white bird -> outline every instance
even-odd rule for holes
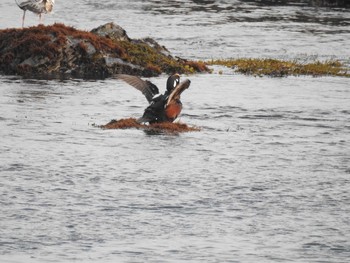
[[[53,8],[54,4],[54,0],[29,0],[18,3],[17,0],[15,0],[17,5],[24,11],[22,21],[22,27],[24,27],[25,14],[27,10],[28,10],[39,15],[39,23],[41,23],[42,15],[43,13],[46,14],[51,12]]]

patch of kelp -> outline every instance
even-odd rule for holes
[[[147,125],[138,123],[136,119],[132,118],[128,118],[126,119],[112,120],[108,123],[104,125],[96,126],[105,129],[140,129],[144,130],[148,132],[159,133],[169,133],[174,134],[188,132],[200,131],[200,128],[196,127],[189,126],[186,124],[177,122],[173,123],[170,122],[156,123],[151,124]]]
[[[220,65],[232,68],[237,72],[244,74],[258,76],[263,76],[280,77],[293,75],[296,76],[302,75],[321,76],[335,76],[350,77],[350,70],[344,65],[340,62],[335,60],[331,60],[322,62],[320,61],[316,61],[305,63],[300,62],[296,60],[292,61],[279,60],[275,59],[265,59],[243,58],[236,59],[219,59],[215,60],[207,61],[207,65]]]
[[[156,76],[162,73],[172,74],[176,72],[180,73],[190,73],[210,71],[204,63],[174,57],[163,47],[153,40],[148,41],[134,40],[124,37],[119,39],[93,33],[95,29],[91,32],[76,29],[59,23],[47,26],[41,25],[21,29],[15,28],[0,30],[0,71],[5,74],[14,74],[32,77],[49,75],[54,77],[63,75],[68,77],[97,78],[105,78],[120,73],[145,76],[145,77]],[[120,27],[112,23],[101,26],[104,31],[104,26],[109,30],[123,31]]]

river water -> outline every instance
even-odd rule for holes
[[[10,76],[0,76],[0,262],[12,263],[29,262],[348,262],[350,255],[350,100],[349,79],[337,77],[314,77],[258,78],[236,74],[224,68],[222,76],[215,67],[213,74],[182,76],[191,79],[191,86],[182,96],[184,107],[180,121],[200,127],[202,131],[175,135],[146,133],[140,130],[102,130],[94,126],[115,119],[140,116],[147,103],[141,93],[121,82],[111,79],[96,81],[72,80],[33,80]],[[263,57],[319,59],[335,58],[349,63],[349,10],[306,7],[302,5],[268,6],[232,1],[103,1],[79,1],[70,2],[56,1],[55,13],[45,17],[45,23],[62,22],[88,30],[111,20],[124,27],[132,38],[151,36],[169,48],[174,54],[196,59],[243,57]],[[2,28],[20,26],[21,12],[12,1],[5,0],[0,3]],[[164,91],[166,75],[150,79]],[[28,12],[26,25],[34,25],[38,18]]]

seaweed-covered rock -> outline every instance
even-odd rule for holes
[[[152,133],[162,133],[175,134],[187,132],[191,132],[200,131],[200,127],[195,127],[189,126],[186,124],[177,122],[173,123],[169,122],[155,123],[147,125],[138,123],[136,119],[132,118],[126,118],[128,119],[112,120],[108,123],[100,126],[96,125],[94,125],[103,129],[139,129]]]
[[[83,78],[106,78],[118,73],[146,76],[154,76],[164,73],[188,73],[209,70],[204,63],[189,61],[171,56],[169,51],[160,45],[153,39],[135,40],[130,39],[124,29],[112,23],[108,23],[89,32],[76,29],[62,24],[56,24],[48,26],[40,25],[22,29],[10,29],[0,30],[0,72],[4,74],[16,74],[30,77],[45,78],[49,77],[54,78],[68,77]]]

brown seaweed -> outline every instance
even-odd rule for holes
[[[196,127],[190,126],[186,124],[178,122],[172,122],[174,123],[169,122],[155,123],[147,125],[138,123],[136,119],[132,118],[129,118],[125,119],[113,120],[108,123],[104,125],[98,126],[99,127],[103,129],[141,129],[147,131],[157,132],[162,133],[178,133],[189,132],[200,131],[200,128]]]

